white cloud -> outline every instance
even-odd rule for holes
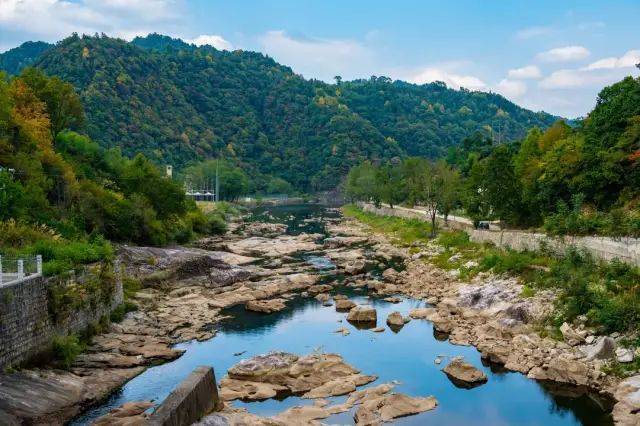
[[[541,26],[535,26],[533,27],[523,28],[516,33],[516,38],[523,40],[549,35],[555,32],[553,28],[549,27]]]
[[[116,36],[130,38],[135,35],[145,34],[155,31],[170,31],[182,18],[182,10],[183,0],[79,0],[75,1],[63,0],[0,0],[0,33],[4,30],[21,33],[31,38],[57,40],[74,32],[90,34],[97,32],[105,32]]]
[[[259,42],[264,52],[272,56],[281,63],[291,66],[296,71],[307,77],[314,77],[329,81],[336,75],[340,75],[346,79],[368,76],[375,73],[374,52],[363,44],[357,41],[345,39],[324,39],[301,37],[294,37],[281,30],[268,32],[259,38]]]
[[[197,46],[208,45],[212,46],[220,50],[233,50],[233,46],[230,42],[219,35],[200,35],[192,39],[184,39],[185,42],[197,45]]]
[[[528,65],[523,67],[509,70],[508,73],[508,77],[511,79],[539,79],[542,75],[540,70],[538,66],[532,65]]]
[[[409,82],[417,84],[423,84],[437,81],[441,81],[447,84],[448,87],[458,89],[462,87],[472,90],[480,90],[486,88],[486,83],[474,76],[468,75],[464,75],[452,72],[444,68],[436,67],[427,67],[409,74],[404,78]]]
[[[588,65],[583,69],[588,70],[611,69],[622,68],[626,68],[633,67],[640,62],[640,50],[630,50],[625,53],[622,57],[613,57],[603,58]]]
[[[563,62],[574,61],[583,59],[587,58],[590,54],[589,50],[582,46],[567,46],[565,47],[555,48],[541,53],[537,55],[538,59],[547,62]]]
[[[524,82],[516,80],[502,79],[495,87],[495,91],[510,99],[516,99],[522,97],[527,91],[527,86]]]
[[[580,70],[570,69],[563,69],[554,72],[540,82],[540,87],[544,89],[558,89],[575,88],[584,86],[590,84],[590,75]]]

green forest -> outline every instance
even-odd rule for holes
[[[431,212],[447,215],[453,210],[459,210],[477,223],[482,220],[499,220],[510,226],[525,228],[543,228],[550,234],[640,236],[640,78],[627,78],[601,90],[595,107],[585,119],[572,126],[561,120],[547,129],[532,128],[525,137],[512,143],[498,144],[484,134],[476,133],[450,149],[440,162],[434,163],[417,157],[393,162],[365,162],[351,169],[346,182],[346,191],[352,199],[391,204],[424,205]]]
[[[141,154],[131,158],[122,155],[118,148],[105,149],[88,137],[67,129],[84,124],[85,117],[80,99],[72,86],[56,77],[48,77],[35,68],[27,68],[20,76],[9,79],[0,73],[0,250],[6,256],[43,255],[45,275],[63,272],[80,265],[108,258],[113,254],[109,240],[159,245],[190,240],[196,233],[220,233],[225,227],[223,218],[216,212],[205,215],[185,196],[183,186],[167,178],[153,162]]]
[[[416,85],[381,77],[347,82],[337,77],[335,84],[305,79],[263,54],[244,51],[221,51],[209,46],[196,47],[177,39],[153,34],[128,42],[103,36],[72,36],[54,45],[28,43],[0,55],[0,66],[10,73],[17,73],[23,66],[31,65],[71,83],[78,90],[86,115],[83,130],[104,149],[119,146],[126,157],[141,153],[157,164],[171,163],[178,171],[210,158],[221,158],[242,168],[249,175],[248,192],[265,192],[271,187],[285,188],[292,186],[299,191],[312,192],[336,187],[351,167],[365,160],[383,161],[406,156],[442,157],[462,140],[476,132],[493,139],[507,141],[520,139],[533,126],[546,130],[558,117],[521,108],[497,94],[448,89],[443,83]]]

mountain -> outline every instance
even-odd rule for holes
[[[47,50],[53,47],[54,45],[45,42],[39,41],[36,42],[28,41],[17,47],[0,54],[0,70],[3,70],[10,74],[17,74],[24,68],[31,65]]]
[[[286,180],[302,190],[333,188],[353,165],[366,158],[376,161],[409,155],[439,157],[465,137],[479,131],[504,141],[520,139],[531,126],[549,127],[558,117],[521,108],[497,94],[449,89],[442,83],[415,85],[382,77],[330,84],[315,80],[307,80],[263,54],[238,50],[231,52],[218,50],[210,46],[197,46],[164,36],[154,34],[128,42],[103,36],[71,36],[42,53],[34,65],[73,84],[79,90],[86,112],[86,133],[105,147],[119,146],[126,155],[142,152],[154,161],[171,163],[177,168],[214,156],[223,156],[246,168],[253,176],[272,175]]]

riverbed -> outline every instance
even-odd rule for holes
[[[276,350],[305,354],[316,352],[337,353],[364,374],[378,375],[378,379],[369,386],[394,381],[398,383],[395,390],[412,396],[433,396],[439,401],[436,410],[396,420],[394,424],[409,425],[435,424],[450,425],[486,424],[497,425],[604,425],[612,423],[607,404],[594,395],[582,390],[537,382],[519,373],[509,372],[498,366],[484,364],[476,348],[451,344],[426,320],[413,320],[395,332],[388,328],[382,333],[375,333],[368,329],[359,329],[345,320],[347,315],[308,297],[296,297],[288,302],[284,310],[270,314],[248,312],[240,305],[222,311],[231,317],[217,324],[217,335],[212,339],[200,342],[194,341],[178,344],[177,348],[186,350],[181,357],[171,362],[149,368],[110,397],[108,401],[75,420],[72,424],[89,424],[91,420],[126,402],[144,400],[162,401],[196,366],[205,365],[214,367],[217,379],[221,379],[229,368],[242,359]],[[318,271],[326,282],[338,281],[330,294],[344,294],[358,304],[372,304],[378,311],[378,326],[386,326],[384,319],[395,310],[406,315],[411,309],[428,306],[426,302],[401,296],[402,302],[395,304],[387,302],[381,298],[369,297],[365,288],[354,288],[341,285],[343,277],[335,272],[332,262],[320,252],[297,254]],[[288,225],[288,233],[295,234],[301,232],[326,234],[323,219],[336,217],[339,213],[309,205],[273,207],[254,210],[254,220],[284,223]],[[459,355],[489,376],[486,384],[470,389],[456,387],[441,370],[448,359]],[[245,408],[251,413],[263,416],[272,416],[292,406],[312,404],[309,400],[291,396],[283,399],[246,403],[234,401],[233,406]],[[353,410],[324,419],[324,424],[353,424]],[[346,336],[334,331],[343,327],[351,332]],[[332,401],[340,402],[346,397],[334,397]],[[438,357],[442,360],[442,364],[435,364]],[[378,271],[370,271],[374,277]]]

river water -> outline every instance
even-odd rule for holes
[[[216,337],[206,342],[190,342],[176,345],[186,351],[183,356],[172,362],[150,368],[128,383],[105,403],[76,420],[73,424],[83,424],[128,401],[143,400],[160,401],[198,365],[212,365],[219,380],[230,367],[242,359],[274,350],[281,350],[301,354],[319,351],[338,353],[349,363],[364,373],[380,376],[371,386],[392,381],[399,381],[395,390],[413,396],[435,396],[439,403],[436,410],[396,420],[395,425],[609,425],[611,421],[606,404],[587,392],[572,388],[554,386],[533,381],[518,373],[508,372],[496,366],[484,365],[476,348],[453,345],[437,334],[428,321],[413,320],[396,333],[388,329],[383,333],[359,330],[345,320],[346,314],[336,312],[333,307],[325,307],[312,298],[298,298],[288,302],[285,310],[269,315],[247,312],[241,305],[225,311],[234,318],[220,323]],[[308,219],[335,214],[316,206],[289,206],[257,210],[254,214],[257,219],[288,223],[290,233],[323,231],[322,223]],[[437,366],[434,361],[437,356],[460,356],[486,373],[489,379],[486,384],[472,389],[457,388],[441,370],[448,360]],[[384,319],[394,310],[406,315],[410,309],[425,306],[424,302],[404,297],[400,304],[392,304],[379,299],[368,299],[365,291],[337,285],[332,292],[346,294],[358,304],[372,303],[378,311],[378,324],[385,326]],[[311,400],[290,397],[280,400],[246,403],[235,401],[234,405],[247,408],[251,413],[265,416],[274,415],[292,406],[311,404]],[[309,263],[326,273],[328,280],[341,280],[340,276],[332,274],[331,262],[320,255],[302,255]],[[353,424],[353,411],[333,416],[323,421],[327,424]],[[334,331],[342,327],[348,328],[352,333],[345,337]],[[342,402],[346,397],[336,397],[329,400]]]

